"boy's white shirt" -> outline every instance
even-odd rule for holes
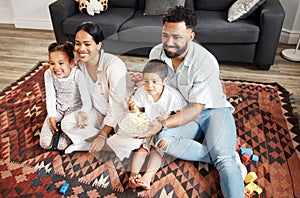
[[[163,92],[161,96],[157,102],[153,102],[153,97],[147,93],[144,87],[144,86],[139,87],[135,93],[134,96],[135,104],[139,107],[143,107],[145,108],[145,112],[147,117],[152,120],[155,120],[157,116],[162,115],[170,114],[173,111],[177,111],[183,109],[187,104],[186,100],[184,98],[179,92],[179,91],[174,88],[173,88],[166,85],[165,84]]]

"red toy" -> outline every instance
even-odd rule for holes
[[[236,143],[236,149],[235,149],[239,154],[241,158],[242,162],[248,164],[251,160],[257,162],[259,161],[259,156],[255,155],[253,149],[251,148],[247,148],[239,147],[238,143]]]
[[[242,162],[245,163],[249,163],[251,159],[251,156],[249,154],[245,153],[246,154],[241,155]]]

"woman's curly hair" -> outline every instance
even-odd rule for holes
[[[174,8],[170,8],[165,11],[162,17],[162,21],[164,25],[166,21],[167,22],[185,22],[186,26],[189,28],[193,29],[197,24],[197,13],[190,9],[186,8],[183,6],[175,6]]]

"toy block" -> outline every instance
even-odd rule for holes
[[[69,184],[68,183],[64,183],[61,187],[59,193],[63,195],[65,195],[65,194],[67,191],[69,187]]]
[[[248,155],[252,156],[253,154],[253,149],[249,148],[240,148],[240,155],[248,154]]]
[[[251,160],[258,162],[259,160],[259,156],[253,154],[251,157]]]
[[[251,195],[254,191],[255,190],[256,184],[252,182],[250,182],[250,183],[246,185],[244,189],[245,189],[245,192]]]
[[[255,181],[258,177],[255,172],[249,172],[246,176],[244,180],[245,183],[247,184]]]
[[[256,184],[252,182],[250,182],[250,183],[246,185],[244,189],[245,189],[245,192],[251,195],[254,191],[255,192],[260,195],[262,193],[262,189]]]
[[[246,153],[242,155],[241,158],[243,162],[244,163],[248,163],[250,161],[251,157],[249,154]]]
[[[256,184],[254,191],[258,194],[260,195],[262,192],[263,191],[262,188],[261,188],[257,185]]]

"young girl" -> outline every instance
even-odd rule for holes
[[[56,124],[64,119],[64,116],[73,112],[77,112],[77,120],[74,120],[79,128],[84,128],[88,123],[88,117],[86,112],[90,111],[92,105],[90,95],[86,88],[86,84],[85,79],[81,71],[75,67],[73,67],[75,63],[74,56],[74,47],[72,43],[67,42],[62,45],[55,43],[50,44],[48,48],[49,58],[49,69],[46,70],[44,75],[46,94],[46,108],[48,114],[43,125],[40,136],[40,144],[43,149],[50,149],[52,146],[54,133],[59,132]],[[57,148],[59,150],[65,150],[70,143],[70,141],[64,133],[61,133],[59,137]]]

